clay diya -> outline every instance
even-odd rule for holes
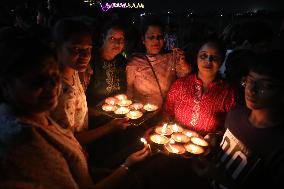
[[[130,118],[131,119],[137,119],[141,117],[142,117],[143,113],[142,112],[137,110],[132,110],[134,111],[128,111],[130,112],[126,113],[126,117]]]
[[[165,145],[165,147],[168,151],[168,152],[176,154],[184,154],[186,150],[185,149],[183,146],[184,145],[175,144],[171,144],[169,143]]]
[[[129,108],[135,110],[139,110],[143,108],[143,104],[141,103],[134,103],[130,105]]]
[[[115,114],[122,115],[128,113],[130,111],[129,108],[125,107],[119,107],[121,108],[117,108],[114,112]]]
[[[148,104],[145,104],[143,108],[147,111],[155,111],[159,108],[158,107],[157,105],[146,103]]]
[[[101,106],[103,107],[102,108],[103,110],[109,112],[114,111],[118,108],[116,106],[109,104],[105,104]]]
[[[184,146],[187,152],[194,154],[200,154],[204,153],[205,149],[200,146],[190,143],[186,144]]]
[[[109,97],[105,99],[105,103],[110,105],[114,105],[118,102],[117,98],[111,97]]]
[[[172,140],[173,138],[175,142],[184,143],[188,143],[190,141],[190,137],[187,136],[181,133],[173,133],[171,136]]]
[[[205,139],[198,137],[192,137],[191,140],[192,143],[198,145],[198,146],[207,147],[209,145],[207,141]]]
[[[158,144],[164,144],[168,143],[169,140],[170,139],[162,135],[154,134],[150,136],[150,140],[155,143]]]
[[[159,126],[155,128],[155,132],[158,134],[163,135],[171,135],[173,133],[171,129],[170,129],[166,123],[164,124],[162,125],[164,126]]]

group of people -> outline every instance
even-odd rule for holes
[[[109,96],[121,93],[127,94],[129,98],[144,103],[152,103],[159,107],[161,121],[170,119],[200,133],[211,142],[214,159],[203,159],[192,165],[192,171],[199,177],[208,181],[208,187],[248,187],[262,180],[265,185],[277,185],[284,176],[283,158],[284,144],[281,140],[283,132],[283,118],[281,110],[284,103],[281,71],[278,64],[284,59],[281,51],[273,51],[251,56],[246,68],[245,78],[237,78],[234,86],[220,75],[219,70],[226,57],[226,48],[221,40],[216,37],[207,38],[201,42],[195,58],[196,62],[187,62],[183,50],[175,48],[168,52],[164,50],[164,38],[165,34],[163,24],[156,20],[149,20],[142,29],[141,41],[145,48],[144,53],[135,53],[126,59],[122,54],[127,38],[125,26],[119,21],[109,21],[102,27],[100,47],[94,48],[92,27],[79,18],[72,17],[60,19],[52,29],[52,44],[47,44],[27,32],[11,27],[0,32],[0,57],[1,63],[0,86],[0,147],[0,188],[119,188],[135,187],[127,178],[133,166],[142,161],[146,162],[151,153],[148,146],[125,156],[125,161],[120,166],[99,180],[92,174],[85,146],[120,130],[124,132],[130,124],[127,118],[108,119],[95,109],[96,105]],[[98,150],[112,147],[105,144],[101,146],[92,146]],[[237,88],[242,80],[243,90]],[[238,107],[243,104],[247,107]],[[197,70],[192,69],[196,66]]]

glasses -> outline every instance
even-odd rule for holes
[[[113,44],[124,44],[125,43],[125,39],[123,38],[117,38],[111,37],[107,39],[109,40],[108,41]]]
[[[207,60],[211,62],[212,61],[216,62],[221,60],[221,57],[216,55],[209,55],[205,53],[203,53],[198,56],[198,57],[203,60]]]
[[[150,36],[146,36],[146,39],[151,40],[151,41],[156,39],[157,40],[164,40],[164,36],[163,35],[159,35],[155,36],[154,35]]]
[[[255,92],[260,95],[264,95],[264,94],[274,90],[281,86],[280,84],[273,84],[269,81],[265,80],[254,80],[248,76],[249,77],[243,77],[241,81],[241,85],[246,88],[252,90],[254,92]]]

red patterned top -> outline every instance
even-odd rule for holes
[[[167,97],[165,105],[165,110],[169,115],[174,116],[177,121],[187,126],[191,129],[205,133],[218,131],[223,128],[225,116],[230,109],[235,106],[235,90],[227,84],[224,80],[220,79],[215,80],[209,85],[206,93],[203,93],[202,88],[202,81],[198,79],[196,74],[192,74],[188,76],[180,79],[179,79],[172,85]]]

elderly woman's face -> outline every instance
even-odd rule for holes
[[[161,28],[157,26],[149,26],[146,32],[144,37],[143,42],[146,48],[147,54],[154,55],[159,54],[161,51],[163,47],[164,43],[164,37]]]
[[[215,76],[216,76],[222,63],[222,58],[219,50],[214,44],[210,43],[205,43],[200,49],[198,53],[197,60],[198,67],[199,71],[202,75]]]
[[[12,78],[8,81],[6,85],[7,87],[5,93],[6,101],[15,108],[19,111],[21,111],[24,113],[37,113],[49,111],[57,105],[57,101],[59,94],[61,85],[60,84],[60,78],[58,66],[56,60],[51,57],[43,60],[41,64],[40,68],[33,69],[21,76]]]

